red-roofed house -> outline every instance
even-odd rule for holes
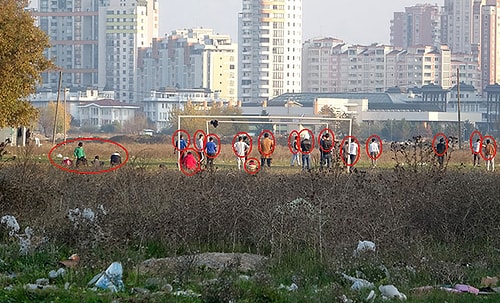
[[[123,125],[124,122],[133,120],[136,112],[141,107],[130,104],[109,99],[104,99],[78,106],[78,114],[81,126],[88,125],[99,127],[117,122]]]

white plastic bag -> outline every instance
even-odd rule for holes
[[[116,292],[124,290],[124,284],[122,280],[123,271],[122,266],[120,262],[113,262],[106,270],[105,272],[102,272],[95,276],[88,284],[90,285],[94,285],[98,288],[108,290],[112,292]]]

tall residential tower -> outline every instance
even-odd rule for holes
[[[99,88],[103,87],[107,90],[111,90],[115,91],[117,100],[128,102],[137,102],[140,94],[137,90],[136,72],[138,61],[139,48],[151,46],[153,39],[158,37],[158,0],[100,0],[99,15],[100,30],[99,35]]]
[[[301,92],[301,61],[302,39],[302,0],[242,0],[242,11],[239,15],[239,53],[238,58],[239,62],[238,91],[239,99],[244,102],[261,102],[277,96],[287,92]]]

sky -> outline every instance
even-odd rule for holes
[[[339,38],[350,44],[360,44],[365,45],[374,43],[389,44],[390,36],[390,21],[393,17],[393,12],[404,11],[406,7],[415,5],[419,3],[429,3],[443,6],[443,0],[426,1],[414,0],[303,0],[303,40],[321,36]],[[230,35],[235,43],[237,42],[238,20],[238,14],[241,10],[242,0],[160,0],[160,14],[159,35],[163,36],[173,30],[196,27],[211,28],[217,33]]]

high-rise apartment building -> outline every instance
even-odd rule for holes
[[[481,22],[482,26],[481,43],[481,55],[480,59],[482,79],[481,83],[482,87],[500,82],[500,4],[500,0],[488,0],[486,4],[482,8]]]
[[[138,76],[138,89],[148,96],[151,90],[157,90],[162,87],[182,89],[206,89],[216,94],[219,98],[230,101],[237,101],[237,93],[238,59],[237,44],[233,43],[229,35],[214,34],[213,29],[195,28],[191,29],[176,30],[164,38],[154,39],[152,47],[146,48],[141,48],[141,53],[139,57]]]
[[[485,2],[485,0],[445,0],[442,18],[442,22],[441,41],[449,46],[453,53],[470,53],[477,54],[479,51],[479,47],[481,31],[481,24],[480,19],[481,11],[481,7]]]
[[[425,4],[421,4],[414,6],[405,8],[405,12],[395,12],[393,21],[391,19],[390,36],[391,45],[396,47],[407,48],[413,46],[432,45],[437,47],[440,43],[441,21],[441,14],[437,5]]]
[[[305,41],[303,51],[304,57],[303,70],[303,91],[323,93],[330,92],[384,92],[390,88],[395,87],[406,89],[432,84],[440,85],[444,88],[450,88],[453,84],[452,55],[447,45],[433,46],[416,46],[405,49],[384,45],[349,45],[333,38],[318,38]],[[477,62],[471,61],[471,54],[456,60],[455,66],[460,66],[462,77],[461,81],[471,84],[477,85],[478,73]]]
[[[99,37],[99,88],[103,87],[107,90],[111,90],[115,91],[117,100],[128,102],[134,102],[138,101],[139,92],[137,91],[136,70],[137,68],[139,48],[150,46],[153,39],[158,36],[158,0],[101,0],[99,10],[99,22],[100,26]]]
[[[34,10],[33,14],[38,20],[38,25],[49,37],[52,47],[46,51],[46,56],[54,60],[55,64],[61,68],[62,74],[62,83],[64,87],[85,88],[89,86],[96,86],[98,83],[98,36],[99,30],[98,15],[98,11],[100,0],[73,0],[61,1],[39,0],[38,7]],[[42,73],[43,85],[46,88],[50,88],[57,89],[59,78],[59,71]]]
[[[242,10],[239,16],[239,64],[238,89],[239,99],[244,102],[261,102],[287,92],[300,92],[301,88],[302,14],[302,0],[242,0]]]

